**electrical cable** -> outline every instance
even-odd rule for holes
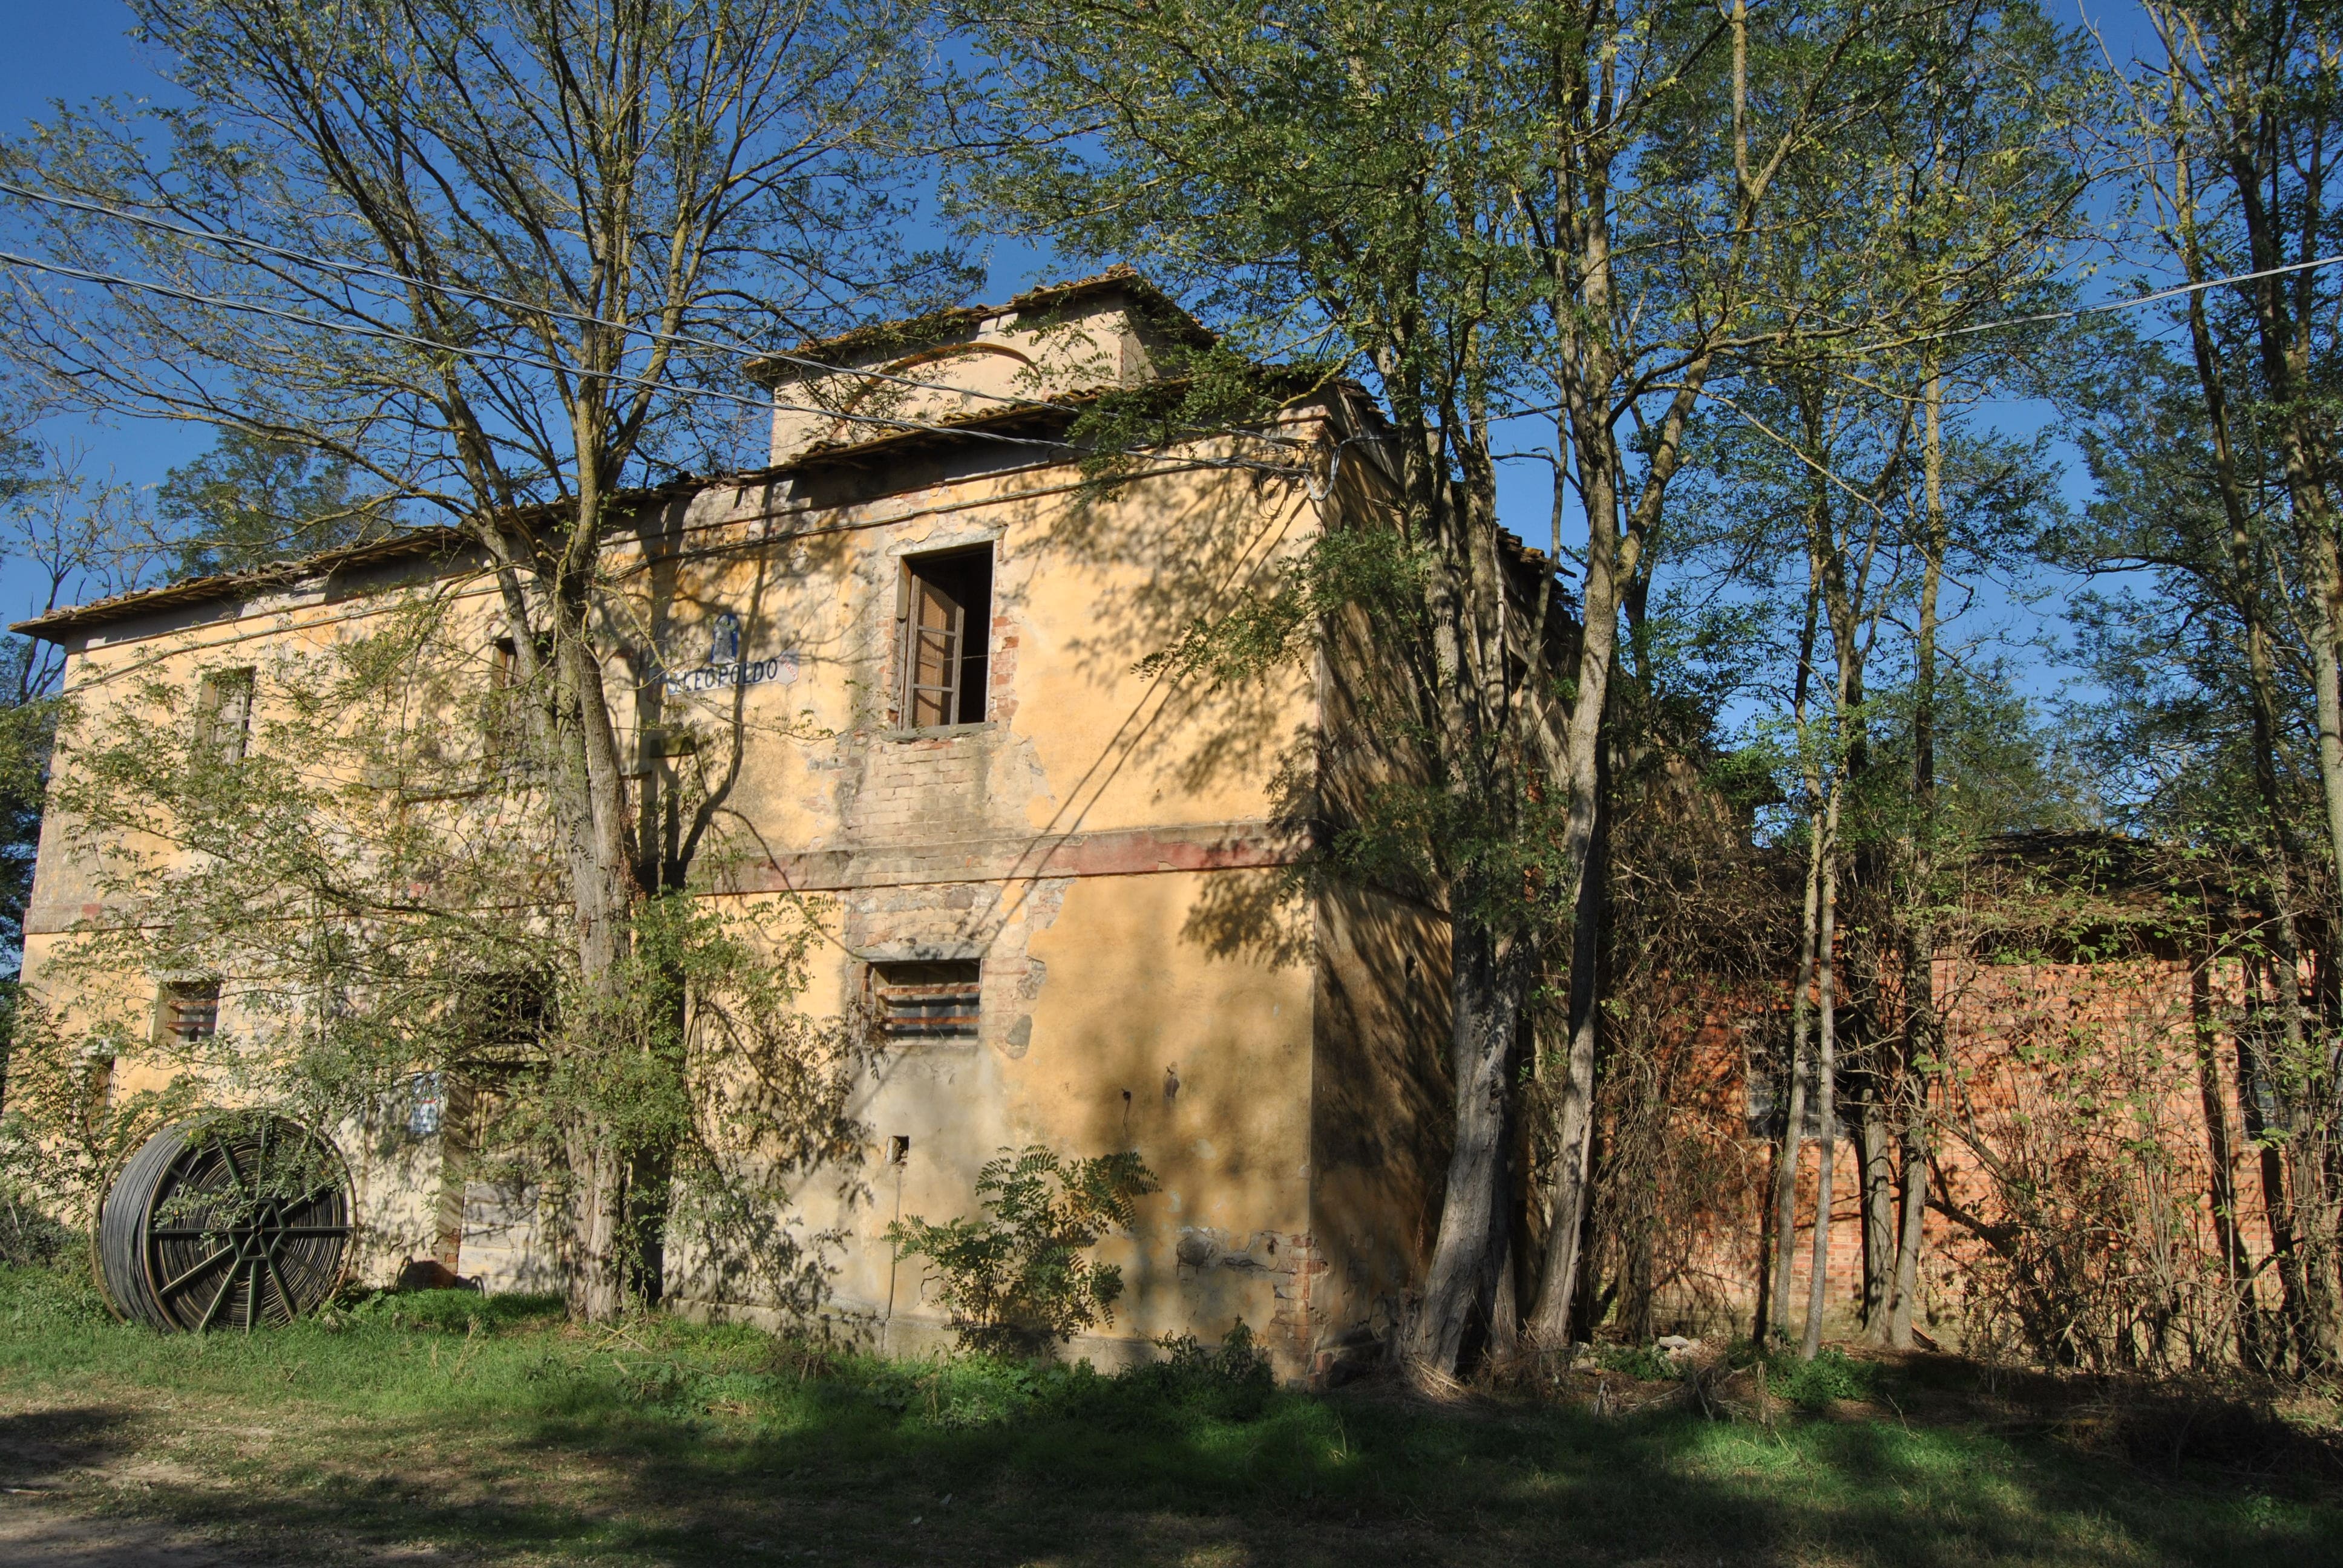
[[[2122,310],[2189,294],[2343,264],[2343,253],[2275,267],[2177,286],[2144,295],[2050,312],[2006,318],[1901,338],[1883,340],[1845,351],[1841,357],[1848,357],[1919,344],[1984,333],[2009,327],[2047,323],[2095,314]],[[1561,404],[1511,407],[1489,416],[1489,423],[1561,412]]]
[[[1884,349],[1974,335],[2016,326],[2042,324],[2129,308],[2194,293],[2343,264],[2343,253],[2197,283],[2182,284],[2144,295],[2056,311],[2013,317],[1871,344],[1848,351],[1852,355],[1868,354]]]
[[[948,425],[900,417],[840,412],[720,391],[656,382],[617,370],[592,371],[511,351],[458,346],[395,328],[365,324],[327,322],[280,307],[206,295],[175,286],[86,269],[0,250],[0,266],[15,266],[103,286],[153,294],[195,305],[279,319],[310,330],[355,336],[415,346],[434,352],[633,386],[672,396],[723,402],[762,411],[790,412],[891,429],[972,437],[997,443],[1091,457],[1149,457],[1143,447],[1098,448],[1048,438],[1011,436],[970,425]],[[1268,463],[1248,458],[1179,458],[1180,465],[1242,469],[1291,476],[1308,472],[1306,465]]]
[[[538,314],[579,325],[744,358],[777,360],[830,374],[1036,408],[1059,407],[1046,399],[984,391],[878,370],[844,367],[787,351],[756,349],[743,344],[659,331],[461,285],[430,283],[372,264],[349,262],[277,245],[232,231],[202,228],[75,197],[68,197],[0,179],[0,193],[121,221],[186,238],[271,256],[347,276],[366,276],[409,287],[473,299],[505,309]],[[1289,438],[1271,437],[1276,444],[1292,444]]]

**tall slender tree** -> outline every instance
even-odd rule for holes
[[[629,971],[630,918],[642,893],[597,618],[600,542],[623,487],[729,458],[749,408],[727,341],[769,346],[955,294],[965,280],[942,256],[906,252],[894,234],[903,192],[880,155],[920,106],[911,45],[918,13],[850,0],[365,0],[320,9],[276,0],[141,0],[140,35],[169,64],[176,104],[68,112],[5,149],[13,224],[55,273],[15,268],[0,311],[9,351],[64,407],[199,422],[313,454],[407,517],[453,524],[486,555],[530,707],[529,734],[547,779],[578,971],[588,997]],[[572,1306],[597,1319],[620,1309],[631,1160],[613,1121],[583,1107],[567,1131]]]
[[[1698,11],[1604,0],[1555,6],[1455,0],[1262,12],[1192,0],[1160,7],[987,0],[958,8],[987,54],[985,115],[967,123],[961,186],[974,208],[1085,255],[1138,256],[1192,295],[1238,357],[1288,357],[1299,345],[1326,371],[1366,376],[1391,413],[1390,439],[1374,447],[1395,499],[1388,528],[1413,570],[1403,628],[1432,778],[1430,799],[1403,802],[1452,919],[1456,1129],[1415,1349],[1449,1372],[1504,1313],[1509,1248],[1523,1183],[1512,1157],[1523,1005],[1549,967],[1567,974],[1561,1039],[1537,1042],[1559,1106],[1530,1330],[1555,1345],[1569,1338],[1585,1216],[1601,997],[1603,782],[1623,611],[1644,591],[1692,412],[1715,367],[1745,343],[1752,272],[1785,171],[1863,125],[1905,66],[1893,5]],[[1578,545],[1580,636],[1547,637],[1549,588],[1523,595],[1501,566],[1496,462],[1504,432],[1539,420],[1585,531]]]

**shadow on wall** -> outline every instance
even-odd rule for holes
[[[1258,473],[1205,470],[1134,483],[1151,487],[1149,507],[1122,505],[1127,487],[1081,494],[1061,510],[1047,538],[1054,554],[1102,570],[1089,619],[1094,629],[1068,647],[1078,668],[1101,688],[1123,681],[1140,661],[1178,648],[1200,626],[1212,624],[1284,587],[1286,568],[1314,530],[1304,488],[1291,480]],[[1110,772],[1135,763],[1185,794],[1195,794],[1234,779],[1269,779],[1293,765],[1297,739],[1285,728],[1301,671],[1289,662],[1223,680],[1204,673],[1158,679],[1117,735]]]
[[[1211,878],[1191,909],[1180,933],[1182,940],[1198,947],[1212,958],[1242,961],[1268,969],[1299,968],[1314,958],[1309,885],[1300,873],[1285,868],[1226,870]]]

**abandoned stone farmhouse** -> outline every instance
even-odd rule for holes
[[[797,1181],[773,1222],[820,1273],[819,1300],[789,1299],[684,1248],[665,1255],[663,1296],[682,1312],[770,1322],[808,1309],[860,1342],[917,1351],[945,1326],[926,1279],[882,1238],[891,1220],[970,1213],[979,1170],[1003,1149],[1040,1145],[1071,1157],[1133,1150],[1161,1181],[1131,1229],[1100,1244],[1125,1282],[1111,1328],[1071,1350],[1111,1363],[1170,1332],[1214,1338],[1245,1322],[1287,1377],[1310,1376],[1386,1344],[1429,1261],[1452,1127],[1445,920],[1425,897],[1287,873],[1368,781],[1404,767],[1369,719],[1400,678],[1369,627],[1335,617],[1302,668],[1219,684],[1147,662],[1376,496],[1376,411],[1355,387],[1306,390],[1258,428],[1177,434],[1101,488],[1066,437],[1079,409],[1164,378],[1165,347],[1202,329],[1133,275],[1120,272],[811,346],[749,367],[774,397],[769,467],[633,492],[611,508],[604,576],[618,606],[605,658],[641,842],[657,847],[660,883],[739,908],[794,900],[820,911],[823,937],[798,1005],[812,1018],[867,1017],[879,1039],[850,1106],[862,1146]],[[2153,945],[2121,961],[2016,952],[2008,941],[1941,960],[1949,1062],[1923,1279],[1935,1332],[1960,1332],[2005,1211],[1994,1171],[2086,1169],[2177,1264],[2171,1294],[2229,1314],[2263,1312],[2272,1289],[2261,1190],[2274,1190],[2250,1045],[2250,976],[2241,960]],[[197,695],[194,722],[238,757],[266,731],[281,658],[337,645],[427,596],[448,608],[465,679],[493,689],[514,652],[482,558],[457,529],[423,529],[259,572],[183,582],[48,615],[15,628],[61,646],[75,707],[100,714],[157,678]],[[1652,1093],[1664,1122],[1657,1219],[1620,1238],[1642,1294],[1617,1309],[1631,1329],[1748,1330],[1788,1018],[1784,998],[1717,996],[1655,1049]],[[553,1278],[535,1189],[486,1175],[467,1144],[460,1089],[417,1062],[411,1101],[333,1132],[356,1177],[363,1271],[378,1282],[424,1257],[495,1290],[545,1289]],[[59,960],[90,925],[121,918],[55,810],[46,817],[24,942],[25,981],[61,1013],[126,1019],[128,1038],[196,1040],[241,1027],[237,977],[70,971]],[[1827,1282],[1836,1308],[1858,1302],[1885,1213],[1860,1163],[1882,1147],[1852,1123],[1836,1137]],[[100,1093],[153,1088],[164,1069],[129,1048],[112,1061]],[[1563,592],[1552,561],[1516,546],[1508,565],[1523,594]],[[1805,1273],[1817,1154],[1809,1142],[1799,1192],[1798,1273]],[[719,856],[678,816],[687,796],[725,824]],[[2061,1122],[2046,1107],[2124,1105]],[[2030,884],[1999,907],[2043,905]]]
[[[853,1109],[870,1139],[854,1181],[806,1181],[791,1226],[823,1241],[832,1321],[906,1345],[939,1319],[879,1234],[895,1215],[968,1212],[977,1170],[1003,1147],[1040,1144],[1072,1156],[1135,1149],[1162,1183],[1133,1232],[1101,1245],[1126,1282],[1104,1356],[1172,1330],[1217,1336],[1243,1320],[1290,1372],[1387,1330],[1433,1234],[1443,1152],[1444,940],[1435,913],[1399,897],[1363,892],[1279,901],[1279,872],[1304,848],[1288,777],[1344,725],[1360,652],[1325,648],[1311,671],[1222,690],[1139,671],[1140,662],[1322,529],[1371,463],[1268,463],[1282,452],[1321,453],[1373,412],[1342,387],[1292,404],[1264,431],[1165,447],[1116,489],[1098,491],[1057,437],[1087,398],[1149,382],[1164,337],[1199,329],[1137,278],[1118,273],[808,347],[838,370],[782,359],[750,367],[776,397],[769,469],[639,493],[616,512],[606,548],[641,635],[614,638],[608,671],[649,836],[679,770],[721,762],[723,810],[753,853],[669,873],[709,900],[819,899],[830,935],[801,1007],[834,1016],[859,997],[874,1010],[888,1047]],[[457,596],[477,621],[477,678],[496,679],[504,628],[478,559],[452,531],[425,529],[262,573],[186,582],[51,615],[20,628],[67,650],[67,689],[85,709],[111,701],[130,670],[201,689],[199,720],[238,743],[268,712],[273,653],[329,642],[422,592]],[[397,1127],[343,1131],[377,1276],[425,1256],[499,1290],[542,1283],[528,1195],[466,1179],[431,1090]],[[77,926],[106,911],[53,819],[40,850],[25,965],[34,989]],[[183,1035],[238,1026],[236,980],[121,975],[113,1005]],[[667,1296],[686,1310],[759,1315],[773,1307],[670,1256]],[[116,1093],[141,1083],[135,1051],[115,1064]]]

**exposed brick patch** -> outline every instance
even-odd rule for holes
[[[1319,1251],[1312,1232],[1286,1234],[1280,1254],[1282,1265],[1272,1285],[1275,1303],[1270,1335],[1293,1362],[1307,1366],[1319,1327],[1315,1304],[1318,1282],[1331,1266]]]

